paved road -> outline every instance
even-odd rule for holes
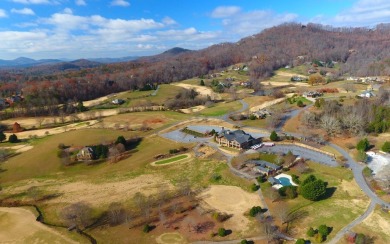
[[[326,154],[316,151],[311,150],[307,148],[302,147],[295,145],[276,145],[272,147],[264,147],[257,149],[257,151],[262,152],[274,153],[278,153],[287,154],[290,150],[294,155],[298,155],[303,158],[328,166],[335,167],[339,166],[337,162],[336,162],[334,158]]]

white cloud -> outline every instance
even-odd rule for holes
[[[177,23],[175,20],[169,17],[164,17],[162,20],[163,23],[167,25],[176,25]]]
[[[1,9],[0,10],[0,18],[3,18],[8,17],[8,16],[5,10]]]
[[[57,4],[58,2],[59,1],[43,0],[11,0],[16,3],[27,4]]]
[[[85,0],[76,0],[75,3],[76,5],[81,6],[86,6],[87,5]]]
[[[14,13],[25,15],[35,15],[35,13],[32,9],[28,8],[18,9],[13,8],[12,7],[11,12]]]
[[[211,14],[211,17],[216,18],[224,18],[232,16],[240,12],[241,10],[241,8],[237,6],[220,6],[216,8],[215,8]]]
[[[130,6],[130,3],[128,1],[122,0],[113,0],[111,3],[112,6],[119,6],[126,7]]]
[[[368,25],[370,26],[385,22],[389,22],[390,18],[390,2],[387,0],[360,0],[351,7],[351,8],[346,10],[335,16],[333,20],[331,20],[331,24],[354,26]]]
[[[260,10],[256,10],[248,12],[243,12],[238,15],[233,16],[229,18],[223,18],[222,23],[225,28],[225,32],[235,34],[240,38],[250,35],[258,33],[264,29],[281,24],[286,22],[290,22],[295,21],[298,17],[298,15],[292,13],[278,14],[272,11]]]

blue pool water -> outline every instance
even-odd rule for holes
[[[278,179],[281,185],[285,186],[289,186],[293,184],[291,183],[289,178],[283,177],[281,177],[279,178]]]

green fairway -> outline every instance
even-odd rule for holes
[[[207,108],[201,111],[200,114],[206,116],[222,116],[230,112],[236,111],[240,109],[242,106],[240,102],[236,101],[232,102],[229,102],[219,103],[209,108]]]
[[[188,158],[188,155],[180,155],[175,157],[174,157],[163,160],[157,161],[155,163],[156,165],[160,165],[170,163],[183,159]]]

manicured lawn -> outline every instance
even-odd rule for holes
[[[273,98],[266,96],[250,96],[252,97],[247,97],[243,99],[248,104],[250,108],[256,106],[260,105],[267,101],[273,100]]]
[[[362,233],[369,237],[373,238],[375,241],[375,243],[390,243],[390,234],[389,230],[390,226],[390,212],[385,212],[381,210],[379,206],[378,205],[376,209],[375,209],[373,214],[372,214],[360,224],[353,228],[352,230],[357,233]]]
[[[330,239],[341,229],[363,213],[369,204],[369,200],[361,190],[353,179],[353,175],[349,169],[329,167],[315,163],[309,162],[309,166],[312,171],[311,173],[301,175],[293,169],[287,174],[295,174],[299,175],[301,180],[305,179],[309,174],[313,174],[318,178],[328,182],[328,198],[318,201],[312,202],[298,195],[298,198],[286,201],[291,211],[303,214],[300,218],[290,224],[289,228],[295,233],[297,233],[296,237],[303,237],[307,238],[305,233],[309,227],[318,228],[319,225],[324,224],[333,228],[329,238]]]
[[[174,162],[179,160],[184,159],[188,157],[188,155],[181,155],[174,157],[163,160],[157,161],[155,163],[156,165],[160,165]]]
[[[215,105],[209,108],[207,108],[201,111],[200,114],[206,116],[221,116],[227,114],[227,113],[239,110],[242,106],[240,102],[236,101],[232,101],[234,102],[228,102],[218,103]]]
[[[246,126],[262,128],[266,128],[267,124],[267,120],[266,119],[262,119],[248,120],[250,119],[247,120],[239,121],[239,123]]]

